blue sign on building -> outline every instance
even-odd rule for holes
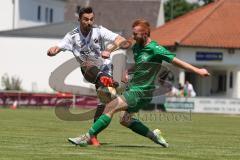
[[[223,59],[223,53],[221,52],[202,52],[198,51],[200,52],[196,52],[196,60],[199,61],[222,61]]]

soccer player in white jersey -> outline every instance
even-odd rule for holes
[[[127,40],[121,36],[113,32],[102,26],[94,25],[94,13],[91,7],[82,8],[79,12],[79,26],[66,34],[64,38],[60,42],[57,46],[54,46],[48,49],[48,56],[54,56],[60,52],[68,50],[72,52],[80,64],[82,73],[83,73],[85,79],[91,83],[95,84],[96,88],[101,86],[106,87],[116,87],[117,83],[113,80],[112,75],[112,65],[109,59],[111,52],[117,48],[122,43]],[[101,115],[105,107],[103,104],[99,104],[96,112],[94,118],[94,122]],[[109,41],[115,43],[111,47],[104,50],[104,41]],[[89,141],[94,145],[99,145],[99,143],[95,136]]]

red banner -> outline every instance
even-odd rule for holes
[[[0,106],[7,106],[12,105],[16,100],[19,107],[20,106],[56,106],[58,105],[65,100],[71,100],[74,102],[74,106],[79,107],[87,107],[92,108],[97,106],[98,102],[98,101],[97,97],[89,96],[83,96],[77,95],[75,96],[71,94],[67,93],[58,93],[54,94],[46,93],[35,93],[17,92],[0,92]]]

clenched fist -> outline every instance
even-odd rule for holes
[[[54,46],[54,47],[49,48],[47,52],[47,55],[50,56],[54,56],[60,52],[61,50],[58,46]]]

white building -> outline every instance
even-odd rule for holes
[[[10,31],[0,32],[0,41],[1,45],[0,60],[0,78],[6,73],[10,76],[18,76],[22,81],[22,87],[27,91],[49,92],[53,91],[49,85],[49,78],[51,74],[55,69],[68,60],[74,57],[71,52],[63,52],[54,57],[47,56],[47,52],[48,48],[58,43],[66,33],[78,25],[77,23],[63,22],[59,23],[36,27],[20,29]],[[82,75],[80,69],[77,69],[67,77],[65,82],[68,84],[82,85],[87,86],[92,86],[88,83],[84,83]]]
[[[47,51],[51,46],[55,45],[64,37],[65,33],[69,32],[79,24],[76,22],[63,22],[59,23],[56,23],[43,26],[26,28],[7,31],[0,32],[0,41],[1,47],[0,58],[0,78],[6,73],[10,76],[15,76],[19,77],[22,81],[22,85],[23,89],[27,91],[40,92],[52,92],[53,90],[49,85],[49,80],[51,73],[57,69],[61,65],[69,60],[73,59],[74,57],[72,53],[67,51],[59,53],[57,56],[51,57],[47,56]],[[81,94],[93,95],[95,92],[94,85],[87,82],[84,79],[80,70],[80,67],[76,66],[78,67],[69,74],[64,81],[66,85],[71,85],[84,87],[90,89],[81,89]],[[115,71],[120,73],[124,70],[119,64]],[[116,79],[121,80],[121,74],[115,74]],[[120,63],[118,58],[116,63]],[[124,60],[124,56],[120,59]]]
[[[178,69],[174,71],[177,76],[175,83],[179,82],[183,84],[186,79],[193,84],[198,96],[214,96],[219,97],[240,98],[240,30],[239,26],[240,24],[240,1],[230,0],[218,0],[178,18],[173,20],[158,28],[152,32],[152,38],[156,40],[160,44],[167,47],[174,52],[175,52],[177,57],[186,61],[198,67],[206,68],[210,71],[211,75],[210,77],[204,79],[192,73]]]
[[[7,30],[21,28],[33,26],[42,25],[50,23],[60,22],[64,21],[64,8],[66,3],[65,0],[4,0],[0,1],[0,8],[1,12],[0,17],[1,24],[0,26],[0,30]]]

